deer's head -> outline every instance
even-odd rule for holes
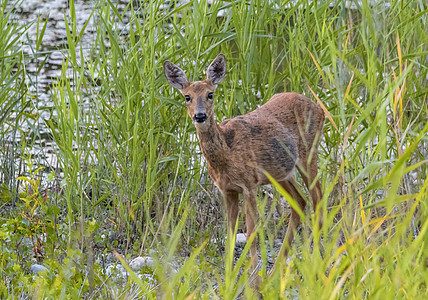
[[[207,70],[206,80],[201,81],[189,82],[184,71],[174,64],[169,61],[164,61],[164,73],[170,85],[179,90],[185,98],[189,116],[190,116],[194,124],[201,129],[210,125],[205,121],[209,120],[213,120],[214,109],[213,104],[214,93],[218,84],[222,82],[226,72],[226,60],[224,54],[219,54],[210,65]]]

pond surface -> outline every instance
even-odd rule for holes
[[[22,156],[17,149],[19,142],[24,138],[29,141],[25,150],[38,164],[46,167],[45,171],[58,169],[58,160],[56,154],[58,150],[50,135],[50,131],[44,121],[51,119],[56,120],[57,114],[54,108],[53,98],[52,94],[58,81],[61,77],[63,66],[67,57],[69,57],[66,24],[65,19],[70,20],[70,0],[28,0],[15,2],[11,0],[8,4],[13,11],[12,20],[20,25],[27,25],[32,24],[21,39],[23,51],[25,55],[26,81],[28,88],[27,100],[31,100],[32,105],[26,109],[34,117],[22,120],[19,126],[19,130],[15,130],[7,124],[3,130],[12,132],[6,135],[5,144],[15,149],[15,163],[17,167]],[[100,26],[98,13],[95,6],[104,4],[98,1],[75,1],[74,7],[76,18],[76,28],[79,33],[87,24],[82,37],[76,49],[76,60],[80,61],[83,54],[83,60],[87,61],[94,52],[97,35],[97,30]],[[121,21],[114,24],[115,29],[119,30],[121,35],[126,35],[129,30],[129,22],[130,16],[129,1],[122,0],[110,1],[120,13],[125,11]],[[91,105],[91,94],[97,93],[92,85],[88,95],[81,100],[84,109]],[[39,30],[43,28],[46,21],[47,23],[40,48],[36,51],[36,42]],[[73,89],[73,70],[69,64],[66,75]],[[171,8],[172,2],[166,2],[165,6],[160,8],[166,10]],[[110,44],[107,38],[104,42],[108,49]],[[225,11],[220,11],[219,16],[223,15]],[[15,118],[17,113],[10,117]],[[181,4],[188,1],[180,1]],[[39,29],[37,25],[39,20]]]
[[[52,89],[61,75],[63,65],[68,49],[65,17],[70,21],[70,4],[68,0],[24,0],[14,4],[11,0],[8,4],[10,9],[14,9],[11,19],[19,25],[31,25],[22,39],[23,46],[21,50],[25,53],[26,80],[28,91],[27,99],[31,99],[32,103],[30,110],[35,119],[28,118],[19,125],[20,130],[7,135],[5,144],[17,144],[22,138],[23,133],[28,139],[36,133],[37,137],[32,148],[25,150],[35,158],[39,164],[49,167],[57,167],[57,159],[55,155],[54,146],[49,135],[49,131],[45,124],[45,120],[56,117],[56,112],[53,108]],[[80,55],[84,55],[83,59],[88,59],[96,32],[94,21],[96,17],[95,13],[91,16],[97,1],[75,1],[77,31],[81,31],[87,21],[88,23],[78,47],[76,50],[77,60],[81,59]],[[36,50],[36,41],[38,33],[37,23],[40,19],[39,30],[47,23],[40,49]],[[119,11],[123,11],[129,2],[128,1],[112,1]],[[67,77],[71,79],[73,75],[70,65],[67,71]],[[6,124],[5,131],[9,129]],[[83,100],[88,102],[89,98]],[[108,46],[108,40],[105,45]],[[12,118],[16,117],[15,113]]]

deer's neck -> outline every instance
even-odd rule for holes
[[[202,152],[209,165],[213,168],[220,167],[224,166],[227,162],[227,155],[228,150],[222,130],[219,126],[215,121],[212,115],[207,121],[209,126],[203,130],[197,127],[197,131],[200,144]]]

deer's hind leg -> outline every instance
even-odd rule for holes
[[[269,273],[272,274],[276,268],[276,266],[284,261],[288,254],[289,249],[294,238],[295,233],[300,225],[301,221],[299,214],[292,208],[291,211],[290,218],[285,236],[280,250],[277,258],[273,267]],[[300,194],[295,186],[297,183],[294,178],[278,182],[290,195],[298,204],[302,212],[304,212],[306,206],[306,202]]]
[[[322,198],[322,191],[320,182],[317,180],[318,168],[318,149],[323,129],[324,119],[324,115],[321,111],[317,112],[310,110],[303,114],[295,113],[299,120],[299,129],[301,141],[299,148],[299,154],[300,158],[298,163],[296,166],[310,194],[312,200],[315,214],[317,212],[317,208],[319,203]],[[323,223],[322,214],[319,214],[319,228],[321,228]]]
[[[289,249],[294,238],[295,233],[297,229],[301,222],[299,214],[292,208],[291,209],[290,219],[284,239],[280,252],[282,254],[287,257]],[[284,189],[289,193],[298,204],[302,212],[304,212],[306,206],[306,202],[300,194],[295,186],[297,183],[294,178],[286,181],[279,182]]]
[[[317,154],[315,150],[313,156],[312,154],[312,158],[308,161],[306,165],[297,165],[297,168],[302,177],[303,180],[309,191],[313,204],[313,208],[315,213],[317,213],[317,208],[322,198],[322,191],[320,181],[316,179],[318,172],[318,163]],[[319,228],[321,228],[323,224],[323,217],[321,212],[319,212]]]

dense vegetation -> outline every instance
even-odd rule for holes
[[[220,196],[207,175],[206,165],[198,147],[195,130],[187,116],[182,96],[168,86],[161,70],[165,58],[181,66],[193,81],[204,75],[208,64],[220,51],[228,58],[228,73],[215,95],[217,119],[229,118],[253,110],[277,92],[296,91],[322,103],[327,110],[324,137],[319,150],[319,176],[324,192],[321,212],[327,215],[321,232],[312,225],[315,219],[310,206],[306,209],[306,218],[291,250],[287,264],[271,277],[266,275],[277,250],[276,239],[282,240],[289,213],[280,194],[268,188],[259,190],[260,220],[258,230],[263,265],[259,273],[262,278],[261,293],[266,299],[287,298],[329,299],[340,298],[428,298],[428,209],[427,205],[428,119],[428,9],[426,1],[334,1],[216,1],[211,2],[134,1],[121,8],[109,1],[96,2],[88,23],[77,25],[73,0],[64,16],[67,39],[60,50],[63,56],[62,70],[49,89],[51,105],[39,105],[33,79],[54,49],[43,48],[47,20],[41,17],[29,24],[18,24],[13,17],[20,5],[3,0],[0,5],[0,279],[0,298],[121,298],[228,299],[245,295],[250,299],[253,291],[248,283],[250,265],[246,246],[238,261],[230,255],[233,246],[225,244],[225,220]],[[129,270],[126,262],[139,255],[151,255],[156,263],[140,271],[145,277]],[[105,270],[112,263],[124,264],[130,272],[130,278],[110,275]],[[49,270],[34,274],[30,269],[36,262]],[[45,164],[48,154],[57,158],[57,163]],[[88,30],[94,33],[91,40],[82,40]],[[30,74],[27,66],[36,62],[38,67]],[[35,36],[26,35],[30,27],[37,28]]]

